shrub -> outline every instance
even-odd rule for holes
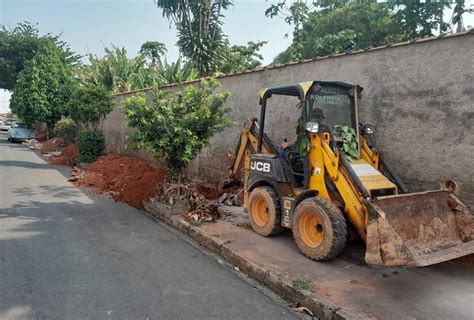
[[[67,112],[76,123],[81,124],[85,129],[97,131],[100,129],[102,122],[106,115],[112,111],[113,107],[113,99],[111,93],[104,88],[99,86],[88,85],[86,86],[76,86],[73,91],[70,99],[67,105]]]
[[[105,148],[105,140],[103,134],[99,131],[89,130],[85,130],[77,133],[75,138],[79,153],[78,158],[78,162],[84,162],[89,163],[93,162],[100,156],[101,156]]]
[[[64,145],[67,145],[73,142],[74,142],[74,138],[78,130],[78,128],[76,124],[73,120],[68,118],[63,118],[65,119],[62,119],[57,122],[55,127],[53,133],[54,136],[62,139]]]
[[[150,152],[159,158],[170,170],[174,174],[179,175],[184,167],[195,158],[201,149],[208,145],[210,138],[231,122],[224,116],[228,110],[222,109],[223,104],[229,96],[229,92],[213,93],[220,83],[215,80],[203,80],[199,88],[189,85],[183,90],[177,92],[165,91],[157,91],[151,104],[143,94],[128,98],[123,104],[123,108],[129,120],[128,125],[139,130],[128,137],[137,142],[137,146]]]

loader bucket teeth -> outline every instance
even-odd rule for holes
[[[370,264],[389,267],[394,266],[427,266],[474,253],[474,216],[454,195],[447,191],[441,190],[391,196],[381,197],[367,203],[369,214],[369,220],[367,230],[367,240],[366,261]]]

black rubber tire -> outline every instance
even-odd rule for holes
[[[276,235],[281,233],[284,229],[281,225],[281,212],[280,203],[278,197],[276,193],[271,187],[264,186],[262,187],[258,187],[251,191],[249,198],[249,207],[248,211],[249,215],[249,219],[253,230],[258,234],[264,236],[271,236]],[[253,202],[259,199],[264,199],[268,207],[268,220],[266,224],[262,226],[258,224],[255,220],[252,210],[252,206]]]
[[[292,226],[293,236],[298,247],[304,255],[314,260],[321,261],[328,261],[338,256],[344,249],[347,239],[347,226],[345,218],[338,207],[330,201],[316,197],[306,199],[297,205],[292,222]],[[302,239],[301,233],[299,229],[299,221],[303,216],[304,212],[317,215],[321,222],[324,233],[322,243],[316,247],[309,247]]]

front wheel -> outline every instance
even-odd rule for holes
[[[330,260],[339,255],[344,248],[347,238],[347,227],[345,219],[338,207],[330,201],[319,198],[310,198],[304,200],[296,207],[292,225],[293,236],[300,251],[309,258],[320,261],[325,261]]]
[[[270,187],[264,186],[266,187],[258,187],[251,191],[249,198],[249,216],[252,229],[257,233],[263,236],[269,236],[278,234],[282,232],[283,228],[281,225],[281,213],[279,200],[274,190]]]

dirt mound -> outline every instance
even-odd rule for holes
[[[37,141],[42,142],[46,141],[46,134],[44,133],[39,133],[35,135]]]
[[[50,163],[58,165],[66,165],[70,166],[75,165],[78,154],[78,150],[76,145],[75,144],[71,144],[64,149],[63,149],[60,155],[55,157],[52,157],[49,159]]]
[[[165,180],[166,174],[165,169],[159,166],[152,165],[142,160],[130,157],[122,156],[103,156],[96,161],[85,168],[85,175],[74,183],[78,186],[92,187],[96,193],[108,193],[115,199],[129,204],[137,208],[143,209],[143,201],[155,196],[157,190],[156,185]]]
[[[54,142],[53,140],[55,139],[49,139],[45,141],[42,146],[42,151],[43,153],[47,153],[52,152],[55,148]]]

